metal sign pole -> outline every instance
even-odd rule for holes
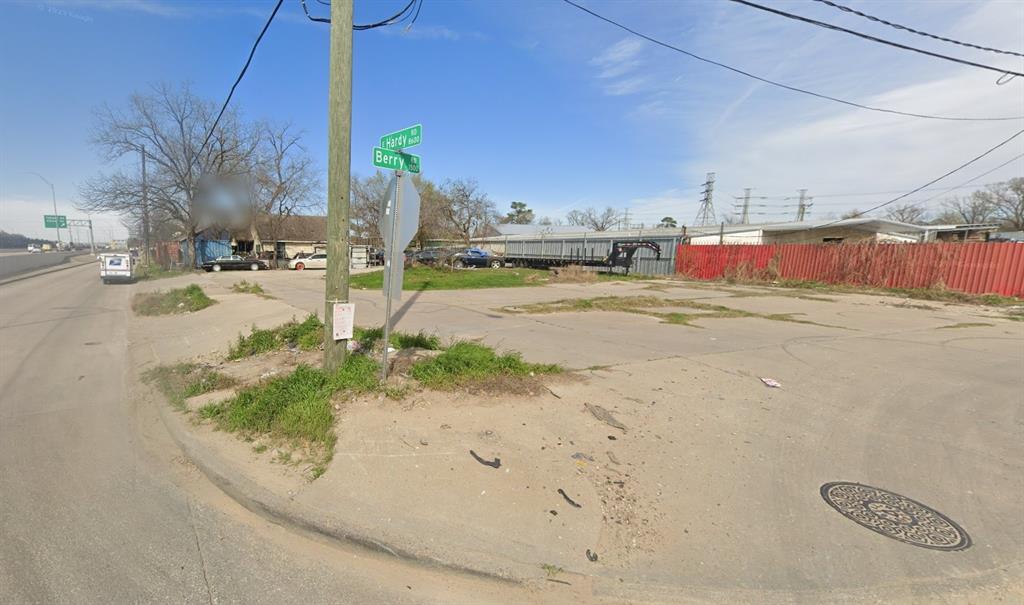
[[[395,284],[394,279],[396,272],[394,266],[394,262],[397,256],[395,248],[399,236],[398,231],[399,227],[398,216],[401,205],[402,177],[402,170],[395,171],[396,181],[395,200],[390,219],[391,225],[389,241],[387,245],[386,268],[388,281],[386,289],[386,299],[385,320],[383,330],[382,380],[387,380],[388,364],[388,352],[390,336],[390,328],[392,301]],[[402,284],[397,285],[400,289]]]

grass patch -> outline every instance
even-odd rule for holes
[[[989,327],[994,324],[979,322],[962,322],[959,323],[948,325],[938,327],[937,329],[958,329],[962,328],[983,327]]]
[[[699,319],[735,318],[748,317],[837,328],[841,327],[798,318],[796,313],[780,313],[768,314],[746,311],[721,305],[701,302],[688,299],[672,299],[640,295],[619,297],[615,296],[588,298],[564,299],[546,303],[531,304],[514,307],[503,307],[500,311],[511,313],[542,313],[604,311],[623,312],[656,317],[667,323],[695,327],[692,322]],[[667,307],[681,307],[693,309],[696,313],[670,312],[660,312],[655,309]]]
[[[154,264],[148,265],[140,264],[135,271],[135,276],[138,281],[163,279],[185,275],[191,273],[190,270],[182,268],[173,268],[165,269],[159,265]]]
[[[331,374],[319,369],[301,365],[288,375],[246,388],[231,399],[216,406],[211,406],[207,417],[215,421],[218,428],[245,436],[267,435],[284,440],[296,440],[323,447],[327,452],[334,444],[332,396],[337,392],[362,393],[378,388],[378,364],[363,356],[350,356],[336,373]]]
[[[151,316],[171,314],[176,314],[199,311],[216,303],[213,299],[206,295],[198,285],[192,284],[187,287],[155,292],[135,294],[132,304],[133,310],[140,315]]]
[[[184,400],[205,393],[230,387],[237,383],[234,379],[211,368],[193,363],[181,363],[176,365],[164,366],[159,366],[146,371],[142,376],[145,381],[152,384],[166,396],[171,404],[177,409],[184,409]]]
[[[841,284],[829,284],[820,282],[792,280],[782,280],[769,287],[808,289],[826,292],[855,293],[898,296],[912,299],[981,305],[986,306],[1009,306],[1021,304],[1021,299],[1014,297],[1008,297],[995,294],[972,294],[941,288],[879,288]]]
[[[552,578],[565,571],[562,567],[552,564],[545,563],[540,566],[542,570],[546,573],[548,577]]]
[[[246,280],[243,280],[232,285],[232,291],[238,293],[245,293],[257,295],[268,299],[273,297],[266,293],[262,286],[258,283],[254,282],[251,283]]]
[[[1024,307],[1007,310],[1005,313],[1004,318],[1014,321],[1024,321]]]
[[[411,376],[425,386],[442,389],[448,389],[499,378],[524,377],[539,374],[552,374],[561,372],[562,368],[553,364],[540,364],[524,362],[518,353],[507,353],[499,356],[492,348],[474,342],[460,342],[453,345],[436,357],[419,362],[411,367]]]
[[[275,328],[267,329],[258,329],[253,327],[249,335],[239,335],[238,340],[229,350],[227,359],[232,360],[241,359],[255,355],[272,351],[285,347],[296,347],[302,350],[312,350],[318,348],[323,342],[324,323],[314,314],[310,314],[301,323],[293,320]]]
[[[421,331],[415,334],[411,334],[400,332],[392,332],[389,336],[390,346],[396,349],[417,348],[431,350],[441,350],[441,340],[435,335],[429,335]],[[371,350],[383,339],[383,327],[367,328],[355,327],[353,333],[353,339],[359,342],[361,350]]]
[[[493,269],[487,268],[460,270],[430,267],[412,267],[404,271],[403,290],[443,290],[521,287],[545,282],[549,276],[547,271],[531,269]],[[350,281],[350,287],[360,289],[379,289],[383,287],[383,271],[377,271],[353,276]]]

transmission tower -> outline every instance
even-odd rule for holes
[[[716,220],[713,202],[713,189],[715,178],[715,172],[709,172],[706,176],[701,202],[695,221],[695,226],[707,226],[715,224]]]
[[[742,211],[741,215],[740,224],[749,224],[749,211],[751,188],[745,188],[744,191]]]

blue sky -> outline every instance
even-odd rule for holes
[[[478,1],[426,0],[417,23],[408,33],[399,26],[355,33],[353,172],[369,174],[371,148],[381,134],[415,123],[424,124],[423,173],[433,179],[474,177],[503,211],[513,201],[525,201],[540,214],[558,218],[573,208],[612,205],[649,224],[668,214],[683,223],[692,222],[705,172],[717,171],[716,207],[725,212],[745,187],[772,198],[763,212],[784,212],[781,198],[804,188],[817,197],[812,217],[884,201],[887,196],[828,197],[833,194],[908,190],[957,165],[1023,127],[1021,122],[934,122],[865,112],[767,87],[636,39],[557,0]],[[80,182],[107,169],[88,142],[95,107],[105,102],[116,106],[154,82],[191,82],[198,94],[221,101],[274,2],[85,0],[67,2],[6,2],[0,12],[0,229],[42,235],[41,215],[51,211],[48,186],[27,171],[40,172],[55,184],[61,213],[77,216],[72,206]],[[621,2],[592,0],[587,7],[690,50],[787,83],[862,102],[912,111],[967,115],[1024,115],[1024,77],[997,88],[993,74],[899,51],[724,2]],[[289,122],[306,132],[305,144],[322,167],[326,167],[328,26],[306,21],[297,0],[286,0],[232,103],[249,118]],[[873,3],[854,3],[864,10],[937,33],[1021,51],[1024,46],[1024,4],[1009,2]],[[896,40],[1004,67],[1021,67],[1020,60],[933,42],[867,22],[814,2],[765,3]],[[1024,150],[1017,142],[944,183],[953,186],[1000,164]],[[356,22],[374,21],[395,12],[403,0],[356,1]],[[1024,174],[1024,162],[1017,161],[977,182],[990,182]],[[101,236],[124,233],[115,217],[97,217]],[[312,10],[328,10],[310,0]]]

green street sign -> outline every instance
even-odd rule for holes
[[[411,154],[401,153],[379,147],[374,147],[373,152],[373,165],[382,168],[394,170],[401,170],[419,174],[420,170],[420,156]]]
[[[65,215],[44,215],[44,228],[67,228],[67,219]]]
[[[380,140],[380,147],[386,150],[391,150],[402,149],[418,145],[422,142],[422,124],[417,124],[393,133],[382,136]]]

